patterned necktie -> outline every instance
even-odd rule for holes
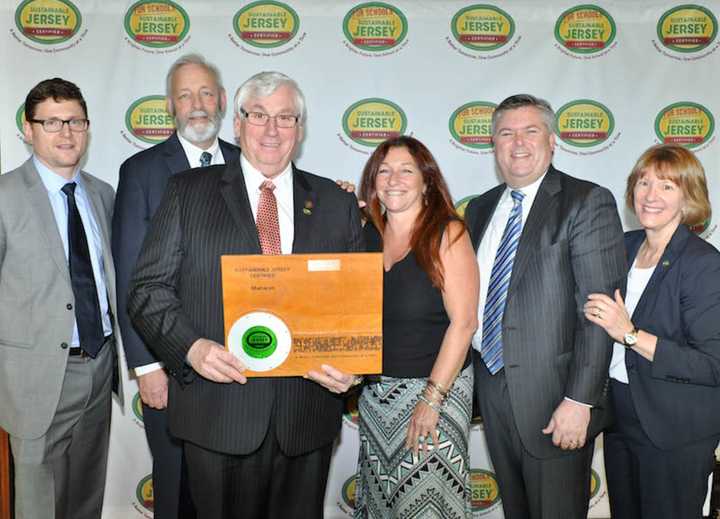
[[[104,342],[104,334],[98,295],[91,262],[87,238],[76,202],[75,195],[76,183],[72,182],[64,185],[61,189],[67,198],[68,212],[68,231],[69,267],[74,298],[74,307],[81,348],[94,359]]]
[[[210,165],[212,159],[212,155],[209,152],[205,151],[200,155],[200,167],[206,167]]]
[[[496,374],[504,365],[503,357],[502,324],[508,290],[515,256],[522,228],[522,201],[525,195],[521,192],[513,190],[511,194],[513,205],[498,249],[495,258],[491,273],[483,318],[483,328],[481,348],[481,356],[491,374]]]
[[[281,255],[281,242],[280,237],[277,204],[273,191],[276,187],[273,182],[269,180],[265,180],[260,186],[260,194],[257,213],[256,224],[260,243],[263,255]]]

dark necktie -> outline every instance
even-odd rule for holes
[[[515,255],[522,230],[522,201],[525,195],[521,192],[513,190],[511,194],[513,205],[497,251],[491,273],[483,318],[483,327],[481,349],[481,356],[491,374],[495,374],[504,367],[503,355],[502,322]]]
[[[75,195],[76,183],[72,182],[64,185],[62,189],[67,198],[68,210],[68,237],[70,274],[75,303],[75,313],[79,334],[81,348],[89,355],[94,358],[104,343],[104,335],[96,285],[93,273],[87,238],[76,202]]]
[[[281,242],[279,230],[279,222],[278,217],[277,202],[273,192],[276,187],[272,181],[266,180],[260,186],[260,194],[257,213],[256,224],[262,253],[266,255],[281,255]]]
[[[212,155],[209,152],[205,151],[202,153],[200,157],[200,166],[202,167],[206,167],[210,165],[212,159]]]

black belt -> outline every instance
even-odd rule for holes
[[[69,356],[73,357],[86,358],[92,358],[87,352],[80,347],[73,347],[69,349]],[[102,347],[101,345],[101,350],[105,345],[113,339],[113,334],[109,334],[111,335],[106,336],[104,340]]]

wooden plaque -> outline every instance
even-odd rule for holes
[[[221,258],[226,346],[248,366],[247,377],[302,376],[312,369],[319,369],[321,364],[329,364],[347,373],[362,374],[376,374],[382,371],[382,302],[383,270],[381,253],[346,253],[342,254],[246,255],[226,255]]]

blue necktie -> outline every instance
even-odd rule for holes
[[[200,160],[200,166],[203,167],[207,167],[211,164],[212,156],[209,152],[205,151],[201,153]]]
[[[61,190],[67,196],[68,214],[68,232],[69,266],[72,288],[74,296],[74,306],[81,347],[87,354],[94,358],[104,344],[104,334],[101,313],[95,280],[91,262],[88,242],[81,217],[76,203],[75,194],[76,183],[71,182],[64,185]]]
[[[491,374],[495,374],[504,367],[503,354],[502,323],[510,280],[515,256],[522,229],[522,201],[525,195],[521,192],[513,190],[511,194],[514,203],[509,216],[494,262],[491,273],[483,318],[483,329],[481,347],[481,356]]]

